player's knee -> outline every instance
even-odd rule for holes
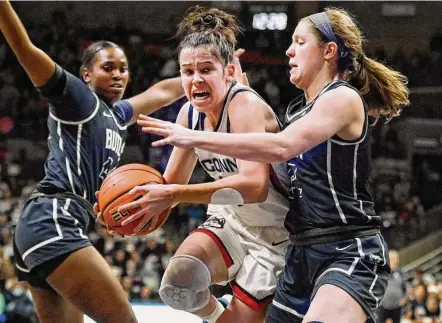
[[[211,277],[210,272],[206,265],[199,259],[195,257],[186,255],[181,255],[172,257],[167,268],[162,280],[159,292],[161,299],[172,308],[189,312],[195,312],[206,306],[210,299],[210,293],[209,288],[211,284]]]

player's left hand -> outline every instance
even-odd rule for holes
[[[105,221],[104,221],[102,213],[99,207],[99,205],[97,201],[93,206],[93,210],[96,214],[97,216],[97,220],[100,224],[104,226],[106,231],[109,235],[119,235],[119,236],[124,238],[124,235],[122,235],[109,228],[109,227]],[[99,192],[98,191],[94,193],[98,202],[98,200]]]
[[[177,185],[171,184],[147,184],[142,186],[138,186],[132,189],[129,194],[143,193],[145,195],[142,198],[119,207],[119,211],[121,211],[135,208],[139,208],[139,211],[125,219],[121,224],[124,226],[142,217],[142,219],[136,228],[134,228],[134,233],[139,232],[145,225],[149,221],[153,218],[159,215],[167,209],[175,204],[176,195],[174,188]]]
[[[242,67],[240,61],[240,56],[244,54],[245,50],[241,48],[238,48],[234,53],[233,58],[233,62],[235,67],[235,71],[234,78],[239,82],[244,85],[249,86],[249,82],[246,73],[242,71]]]
[[[169,144],[181,148],[193,148],[193,140],[199,132],[197,132],[184,127],[178,124],[153,118],[142,114],[140,114],[137,121],[137,124],[142,127],[142,132],[149,133],[164,137],[164,139],[152,142],[152,146],[155,147],[163,146]]]

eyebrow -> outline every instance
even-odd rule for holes
[[[100,62],[101,64],[112,63],[114,64],[118,62],[123,65],[128,65],[127,61],[124,60],[124,61],[112,59],[106,59]]]
[[[215,64],[211,61],[201,61],[203,62],[198,62],[197,65],[210,64],[214,65],[212,64]],[[182,63],[184,64],[180,65],[184,67],[194,65],[190,63]]]

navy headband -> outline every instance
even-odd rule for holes
[[[308,16],[311,21],[317,28],[320,32],[329,42],[335,42],[338,48],[339,57],[338,66],[340,71],[344,71],[346,69],[350,67],[354,67],[353,56],[343,43],[341,39],[337,37],[334,33],[330,22],[328,16],[325,11]]]

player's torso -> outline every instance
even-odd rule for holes
[[[286,163],[271,166],[271,173],[269,191],[266,202],[240,205],[209,205],[208,213],[213,214],[226,212],[232,214],[245,224],[253,226],[277,226],[283,223],[289,207],[287,198],[281,193],[285,193],[284,187],[281,184],[278,175],[285,173]],[[235,158],[230,157],[199,149],[195,149],[199,162],[207,173],[215,180],[238,174],[238,167]],[[230,123],[228,115],[228,106],[230,102],[236,94],[242,91],[251,91],[251,89],[237,84],[232,87],[226,99],[219,121],[213,131],[217,132],[230,133]],[[204,131],[204,127],[205,115],[198,112],[190,106],[189,113],[191,117],[192,128],[196,130]]]
[[[86,119],[79,122],[63,122],[51,114],[48,120],[48,124],[50,132],[49,140],[50,154],[47,162],[50,166],[45,168],[51,181],[58,181],[68,190],[91,201],[95,199],[94,194],[99,188],[106,175],[117,166],[125,145],[126,133],[127,126],[121,124],[110,107],[104,101],[97,99],[97,104],[92,114]]]
[[[367,189],[371,165],[370,146],[370,139],[367,112],[361,137],[353,141],[344,141],[336,135],[299,156],[292,158],[288,161],[289,174],[291,183],[290,187],[291,209],[286,221],[286,225],[290,232],[301,232],[315,228],[328,228],[338,226],[354,225],[359,226],[379,226],[380,219],[374,212],[372,197]],[[293,101],[288,109],[286,117],[286,126],[301,118],[310,112],[317,98],[309,104],[305,104],[301,101]],[[325,87],[318,96],[339,86],[349,86],[341,81],[334,81]]]

